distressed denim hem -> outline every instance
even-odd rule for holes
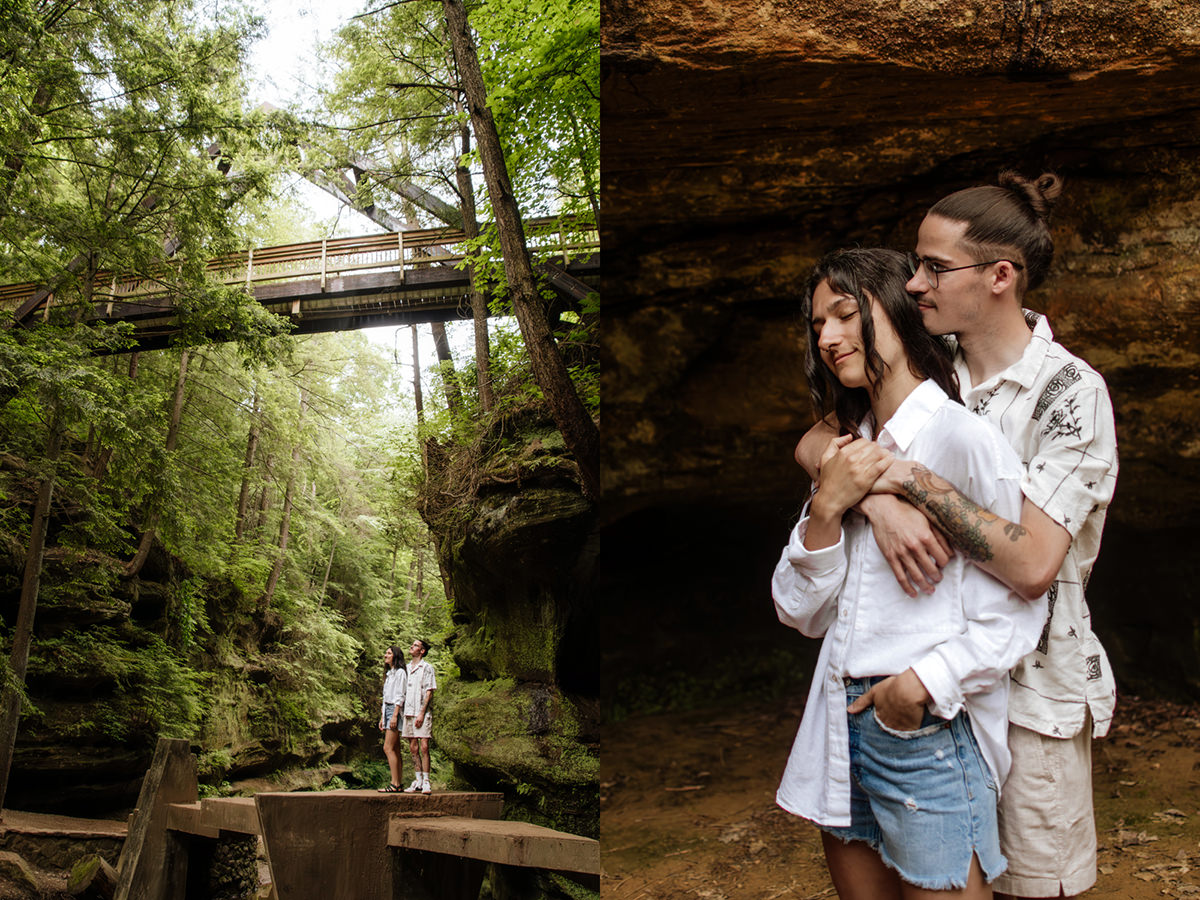
[[[1007,870],[1007,860],[1002,857],[997,871],[989,872],[984,866],[984,861],[973,846],[968,856],[966,870],[961,878],[948,877],[943,879],[913,879],[900,869],[888,856],[885,848],[880,848],[879,855],[885,866],[896,871],[903,881],[920,889],[936,891],[960,890],[966,888],[969,876],[971,859],[978,859],[983,873],[985,882],[990,884]]]
[[[863,843],[883,858],[882,848],[880,842],[857,837],[852,837],[843,833],[846,829],[833,826],[826,826],[813,822],[816,827],[823,832],[829,834],[839,840],[844,844],[849,844],[855,842]]]

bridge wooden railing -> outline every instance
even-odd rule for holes
[[[206,265],[211,277],[220,284],[253,286],[257,284],[319,278],[323,289],[327,280],[349,272],[386,271],[396,272],[402,282],[406,271],[434,266],[457,266],[466,256],[465,235],[461,229],[441,227],[428,229],[328,239],[303,243],[253,249],[212,258]],[[561,218],[539,218],[526,221],[527,240],[532,252],[558,256],[564,261],[596,251],[600,242],[594,225]],[[109,271],[98,271],[94,279],[93,303],[106,304],[109,316],[115,304],[131,298],[158,295],[166,292],[165,277],[127,278]],[[35,282],[0,286],[0,311],[15,312],[42,287]],[[54,297],[50,294],[41,308],[47,316]]]

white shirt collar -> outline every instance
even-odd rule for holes
[[[978,385],[969,384],[969,376],[960,345],[956,348],[960,364],[955,366],[961,380],[964,384],[963,393],[982,388],[1000,379],[1015,382],[1025,389],[1029,389],[1040,375],[1046,355],[1054,339],[1046,316],[1028,309],[1023,309],[1024,318],[1032,333],[1032,337],[1018,360],[1010,366]]]
[[[926,379],[909,394],[881,430],[877,439],[882,447],[906,452],[916,436],[937,410],[947,399],[947,393],[931,379]]]

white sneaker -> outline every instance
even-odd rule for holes
[[[431,784],[427,781],[423,783],[421,789],[421,793],[426,795],[431,794]]]
[[[417,792],[421,790],[422,784],[421,780],[419,778],[414,780],[412,784],[408,787],[404,789],[404,793],[413,793]]]

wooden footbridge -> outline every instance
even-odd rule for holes
[[[188,900],[188,859],[222,836],[261,836],[270,868],[275,900],[477,900],[486,863],[559,871],[592,890],[599,891],[600,854],[598,841],[525,823],[501,821],[502,795],[498,793],[381,794],[373,791],[353,791],[259,793],[255,797],[198,799],[195,764],[186,741],[161,739],[144,783],[116,871],[115,900]]]
[[[395,324],[411,324],[471,317],[468,273],[460,267],[466,257],[465,234],[459,229],[443,227],[332,239],[258,249],[212,258],[207,264],[209,277],[218,284],[242,287],[269,311],[292,319],[295,333],[311,333]],[[130,278],[102,270],[95,275],[81,316],[86,322],[129,322],[140,349],[161,349],[180,328],[178,296],[169,289],[167,276]],[[526,223],[528,245],[551,286],[562,295],[577,300],[598,285],[600,266],[598,233],[558,219],[532,219]],[[79,289],[55,291],[34,283],[0,286],[0,315],[8,314],[21,325],[49,318],[56,305],[79,304]]]

